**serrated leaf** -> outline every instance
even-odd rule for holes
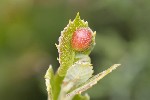
[[[79,60],[72,65],[67,71],[67,73],[63,81],[64,84],[65,82],[65,85],[70,82],[73,82],[75,87],[76,86],[77,86],[87,81],[92,75],[94,71],[93,72],[93,68],[91,64],[90,63],[90,58],[87,56],[82,56],[84,57],[80,58],[80,60]]]
[[[76,87],[84,83],[85,82],[92,76],[93,72],[93,68],[90,63],[90,59],[89,56],[85,55],[81,55],[77,57],[81,59],[79,60],[72,65],[67,71],[67,73],[65,77],[61,86],[61,90],[60,93],[59,98],[63,98],[65,100],[72,100],[70,99],[74,97],[75,96],[66,97],[66,95],[71,89]]]
[[[45,81],[47,89],[48,95],[48,100],[54,100],[53,97],[53,88],[52,90],[53,86],[53,79],[54,73],[51,65],[50,64],[49,68],[46,73],[45,77]]]
[[[80,19],[79,12],[76,17],[73,21],[70,20],[68,25],[64,29],[61,33],[61,35],[59,38],[59,43],[60,44],[56,45],[59,53],[59,58],[58,58],[60,65],[60,66],[55,76],[51,65],[49,68],[45,76],[46,83],[48,94],[48,100],[89,100],[89,96],[88,95],[82,96],[81,93],[94,85],[105,76],[111,72],[113,70],[121,64],[116,64],[101,73],[98,74],[92,77],[93,69],[89,55],[93,48],[95,44],[95,38],[96,32],[94,32],[88,27],[88,23]],[[92,35],[92,40],[89,41],[91,42],[87,45],[88,47],[80,51],[81,50],[78,51],[77,49],[73,49],[74,45],[78,45],[76,47],[81,46],[80,44],[84,43],[86,39],[88,39],[81,38],[86,36],[80,34],[82,37],[78,39],[78,35],[76,39],[74,35],[76,32],[81,33],[77,31],[79,28],[84,29],[88,29]],[[79,44],[74,44],[76,43],[75,39],[79,41]],[[90,38],[91,40],[91,36],[89,34]],[[82,30],[82,32],[86,32],[84,31]],[[73,36],[73,41],[72,39]]]
[[[80,19],[79,13],[78,13],[75,19],[73,20],[75,21],[69,21],[69,24],[64,29],[61,33],[61,36],[59,38],[59,45],[57,45],[58,50],[59,54],[59,60],[60,66],[58,70],[58,74],[61,76],[65,76],[66,73],[68,69],[71,65],[73,65],[74,60],[75,56],[75,52],[72,48],[71,45],[71,41],[73,33],[73,31],[74,33],[76,29],[83,27],[88,27],[88,23],[83,21],[83,20]]]
[[[107,75],[108,74],[114,70],[119,66],[121,65],[119,64],[115,64],[106,70],[96,75],[91,78],[86,82],[82,84],[82,85],[68,93],[66,96],[71,96],[71,97],[77,94],[80,94],[90,88],[94,85],[98,83],[97,82]]]

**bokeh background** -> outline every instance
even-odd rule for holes
[[[58,38],[60,35],[60,33],[67,24],[69,19],[73,20],[77,12],[81,12],[80,13],[81,18],[88,21],[90,26],[93,31],[97,30],[96,43],[97,43],[91,55],[93,66],[94,66],[95,74],[107,68],[116,63],[121,63],[122,66],[109,75],[103,79],[94,87],[87,91],[91,97],[91,100],[150,100],[150,0],[0,0],[0,100],[47,100],[47,94],[45,89],[44,76],[46,70],[51,63],[56,71],[59,65],[57,59],[58,55],[57,50],[54,44],[58,42]]]

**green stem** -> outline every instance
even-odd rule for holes
[[[61,89],[61,85],[64,78],[65,77],[60,76],[57,72],[55,76],[55,80],[54,84],[55,82],[54,87],[54,98],[53,96],[54,100],[57,100]]]

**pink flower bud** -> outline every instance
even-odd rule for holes
[[[73,34],[71,44],[73,49],[77,51],[83,51],[89,47],[91,43],[92,39],[92,31],[88,28],[80,28],[76,30]]]

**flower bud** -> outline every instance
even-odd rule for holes
[[[73,49],[77,51],[83,51],[89,47],[92,41],[92,31],[88,28],[80,28],[76,30],[73,34],[71,44]]]

